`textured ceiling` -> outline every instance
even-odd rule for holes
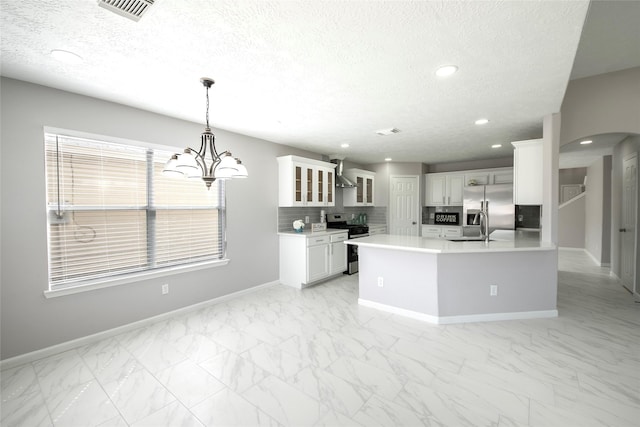
[[[587,1],[258,1],[159,0],[138,23],[98,7],[95,0],[48,2],[37,0],[1,0],[1,74],[201,123],[204,119],[204,91],[198,79],[205,75],[217,80],[211,91],[211,122],[216,127],[325,154],[341,153],[358,164],[377,163],[390,156],[396,161],[435,163],[511,156],[510,141],[540,137],[543,116],[560,110],[589,5]],[[83,57],[79,65],[66,65],[48,56],[52,49],[65,49]],[[435,77],[434,70],[442,64],[457,64],[460,71],[447,79]],[[388,136],[376,136],[375,130],[396,127],[403,132]],[[491,120],[486,126],[476,126],[473,121],[484,116]],[[503,143],[502,150],[489,149],[494,143]],[[351,145],[346,149],[339,148],[343,142]]]

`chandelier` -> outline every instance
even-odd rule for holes
[[[212,79],[204,77],[199,80],[206,89],[206,127],[204,131],[201,135],[201,143],[200,148],[197,152],[191,148],[185,148],[184,152],[180,154],[173,154],[166,164],[163,170],[163,174],[169,176],[193,178],[201,178],[209,189],[212,183],[217,179],[246,178],[249,176],[246,168],[238,158],[234,158],[231,152],[225,151],[219,154],[216,149],[215,144],[215,137],[210,128],[209,121],[209,88],[215,83]],[[207,153],[211,159],[207,161]]]

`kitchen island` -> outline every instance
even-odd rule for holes
[[[411,236],[389,235],[385,234],[345,241],[345,244],[357,245],[359,257],[359,304],[438,324],[517,319],[557,317],[557,249],[554,244],[524,237],[513,232],[503,233],[492,234],[493,241],[452,241]]]

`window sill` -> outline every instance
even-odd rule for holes
[[[229,263],[230,259],[221,259],[223,260],[209,261],[190,265],[169,267],[162,269],[129,274],[125,276],[117,278],[106,278],[88,282],[64,288],[43,291],[44,295],[47,299],[112,287],[118,286],[150,279],[205,269],[224,266]]]

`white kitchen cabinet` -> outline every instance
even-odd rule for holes
[[[286,207],[303,206],[314,207],[335,206],[335,164],[294,156],[278,157],[279,169],[279,207]]]
[[[356,187],[352,188],[344,188],[343,193],[343,206],[374,206],[375,172],[368,171],[360,169],[351,168],[346,170],[343,172],[344,176],[356,184]]]
[[[343,243],[348,237],[346,232],[342,234],[331,235],[330,254],[330,275],[340,274],[347,270],[347,246]]]
[[[422,237],[431,238],[453,238],[462,236],[462,226],[450,226],[428,225],[422,225]]]
[[[465,185],[469,186],[476,185],[486,185],[490,184],[490,173],[487,171],[472,171],[465,174]]]
[[[345,241],[348,237],[348,231],[327,233],[280,233],[280,282],[285,285],[294,287],[299,289],[342,273],[347,270],[347,258]]]
[[[511,183],[513,182],[513,168],[509,167],[507,168],[497,168],[477,170],[465,171],[465,185],[469,186],[472,185],[487,185]]]
[[[463,189],[465,185],[465,178],[464,174],[448,174],[439,173],[435,174],[426,174],[425,177],[425,202],[427,206],[462,206],[463,202]]]
[[[497,169],[490,172],[490,184],[504,184],[513,183],[514,175],[513,168],[504,168],[502,169]]]
[[[541,139],[513,142],[511,143],[515,147],[514,154],[514,203],[521,205],[541,205],[543,196],[543,144]]]
[[[386,234],[387,230],[387,229],[386,225],[371,225],[370,223],[369,228],[369,235],[384,234]]]
[[[307,238],[307,271],[305,284],[311,283],[319,280],[328,277],[330,273],[330,240],[329,236],[324,236],[322,237],[311,237]]]

